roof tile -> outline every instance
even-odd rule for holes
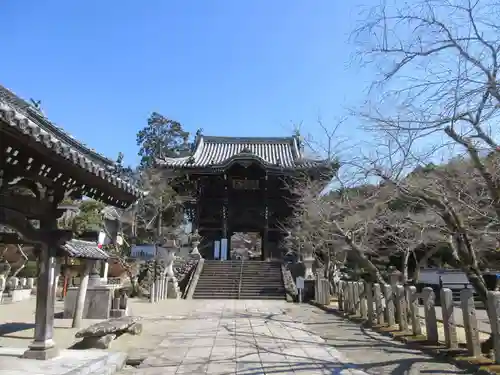
[[[174,158],[165,158],[159,161],[160,165],[167,167],[199,168],[210,167],[212,168],[223,167],[236,158],[248,159],[249,158],[254,158],[260,161],[267,167],[290,169],[314,166],[321,162],[303,158],[297,144],[296,137],[267,138],[261,137],[240,138],[236,137],[218,137],[202,136],[199,140],[193,155],[184,157]]]

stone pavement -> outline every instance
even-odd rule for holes
[[[361,330],[358,325],[348,322],[308,305],[289,304],[284,301],[206,300],[174,301],[166,300],[154,305],[138,304],[133,306],[134,314],[143,316],[144,332],[141,338],[143,344],[136,343],[136,351],[147,351],[147,358],[138,368],[130,367],[123,369],[121,375],[211,374],[215,375],[230,374],[252,375],[265,374],[374,374],[468,374],[451,365],[442,363],[377,334]]]

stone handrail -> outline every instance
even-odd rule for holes
[[[238,299],[240,299],[241,289],[242,283],[243,269],[244,263],[244,259],[241,259],[240,270],[239,282],[238,289]]]
[[[282,274],[285,291],[293,300],[296,300],[298,296],[298,291],[294,280],[291,272],[284,263],[283,265],[282,263],[281,268]]]
[[[204,263],[204,259],[200,258],[195,269],[191,274],[190,279],[187,286],[184,294],[184,298],[187,299],[192,299],[194,293],[199,279],[199,277],[202,271]]]

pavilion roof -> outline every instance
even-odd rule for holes
[[[61,246],[61,250],[68,256],[74,258],[86,259],[101,260],[106,260],[110,257],[108,253],[98,247],[96,242],[85,241],[81,240],[73,239]]]
[[[189,156],[173,158],[164,158],[157,161],[159,165],[164,167],[189,169],[190,168],[225,168],[235,160],[240,159],[253,159],[260,162],[265,167],[271,169],[307,169],[322,165],[326,162],[310,159],[304,157],[298,145],[298,137],[233,137],[199,136],[193,153]]]
[[[127,206],[142,196],[143,192],[135,186],[118,175],[116,171],[116,166],[114,162],[77,140],[47,119],[42,112],[4,87],[0,84],[0,133],[17,133],[26,143],[31,142],[39,148],[45,149],[45,153],[52,154],[71,166],[73,180],[77,174],[82,177],[78,182],[86,195],[93,198],[107,201],[123,207]],[[120,196],[119,200],[112,199],[115,193]],[[113,187],[104,189],[105,185]]]

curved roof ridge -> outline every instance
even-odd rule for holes
[[[255,137],[247,136],[241,137],[219,136],[203,136],[202,134],[201,138],[208,142],[214,143],[218,142],[219,143],[288,143],[292,143],[294,138],[293,136],[285,137]]]
[[[43,114],[38,112],[35,107],[6,87],[0,84],[0,100],[2,99],[23,115],[29,118],[39,126],[45,129],[45,131],[53,133],[55,137],[60,139],[76,149],[85,153],[94,158],[102,164],[106,166],[111,166],[116,165],[114,161],[87,145],[79,141],[63,129],[51,121]]]

